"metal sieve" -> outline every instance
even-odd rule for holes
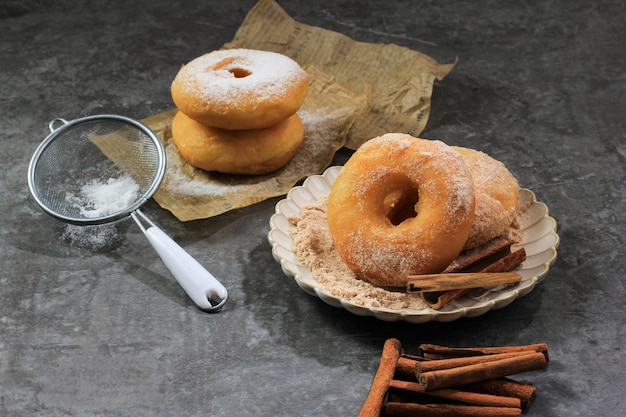
[[[196,260],[151,221],[140,209],[155,193],[164,177],[166,165],[165,151],[158,137],[145,125],[135,120],[122,116],[105,114],[85,117],[69,121],[59,118],[53,120],[49,123],[50,133],[37,148],[30,162],[28,174],[28,182],[31,193],[36,201],[46,213],[65,222],[80,225],[92,225],[113,222],[130,216],[137,224],[177,281],[197,306],[206,311],[219,311],[226,301],[227,292],[224,286]]]

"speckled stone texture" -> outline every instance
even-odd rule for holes
[[[557,221],[561,240],[559,257],[545,281],[527,296],[482,317],[421,325],[359,317],[303,293],[273,259],[266,235],[277,198],[206,220],[182,223],[151,201],[144,211],[228,286],[230,297],[222,313],[209,314],[199,311],[171,277],[137,227],[128,222],[115,226],[105,246],[95,248],[72,244],[63,236],[69,229],[40,211],[28,192],[26,177],[28,162],[38,143],[48,134],[48,121],[59,116],[68,119],[99,113],[115,113],[141,119],[173,107],[168,88],[180,65],[229,41],[256,1],[32,1],[4,1],[0,6],[0,213],[0,416],[356,416],[366,396],[386,337],[399,337],[408,352],[416,352],[420,342],[459,346],[524,344],[547,341],[551,349],[548,370],[522,375],[538,387],[538,397],[525,416],[614,417],[623,413],[625,377],[624,268],[626,193],[626,77],[626,13],[622,1],[467,1],[283,0],[278,3],[298,21],[334,30],[361,41],[399,44],[425,53],[444,63],[459,61],[448,77],[435,85],[431,116],[422,137],[480,149],[505,162],[523,186],[532,189]],[[340,150],[334,164],[344,163],[350,152]]]

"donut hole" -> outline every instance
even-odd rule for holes
[[[252,73],[246,69],[240,68],[234,67],[236,68],[231,68],[227,70],[236,78],[244,78],[251,75]]]
[[[419,194],[417,189],[413,188],[409,188],[409,189],[395,190],[388,194],[385,199],[385,207],[387,207],[387,217],[392,225],[396,226],[407,220],[417,217],[416,207],[419,200]]]
[[[235,57],[230,57],[222,60],[211,67],[207,68],[207,71],[214,71],[223,70],[227,71],[232,74],[236,78],[244,78],[252,74],[249,70],[237,66]]]

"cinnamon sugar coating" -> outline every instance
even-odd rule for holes
[[[405,287],[407,275],[440,273],[462,250],[469,236],[474,216],[475,202],[473,181],[468,168],[460,154],[443,142],[416,138],[406,134],[389,133],[370,140],[361,146],[347,162],[332,187],[328,202],[328,223],[334,245],[345,263],[364,279],[375,285],[383,287]]]
[[[516,179],[501,161],[496,160],[483,152],[472,149],[460,147],[454,147],[461,155],[468,166],[474,182],[476,203],[474,220],[470,234],[464,249],[471,249],[482,245],[494,238],[503,235],[509,230],[517,212],[520,187]]]

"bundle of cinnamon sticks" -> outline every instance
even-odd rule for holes
[[[523,410],[527,409],[535,398],[536,386],[515,380],[509,376],[525,372],[545,369],[549,358],[547,343],[541,343],[517,346],[455,348],[429,344],[420,345],[420,355],[405,354],[398,339],[393,338],[385,341],[379,365],[367,398],[360,411],[359,417],[399,416],[440,417],[497,417],[521,416]]]

